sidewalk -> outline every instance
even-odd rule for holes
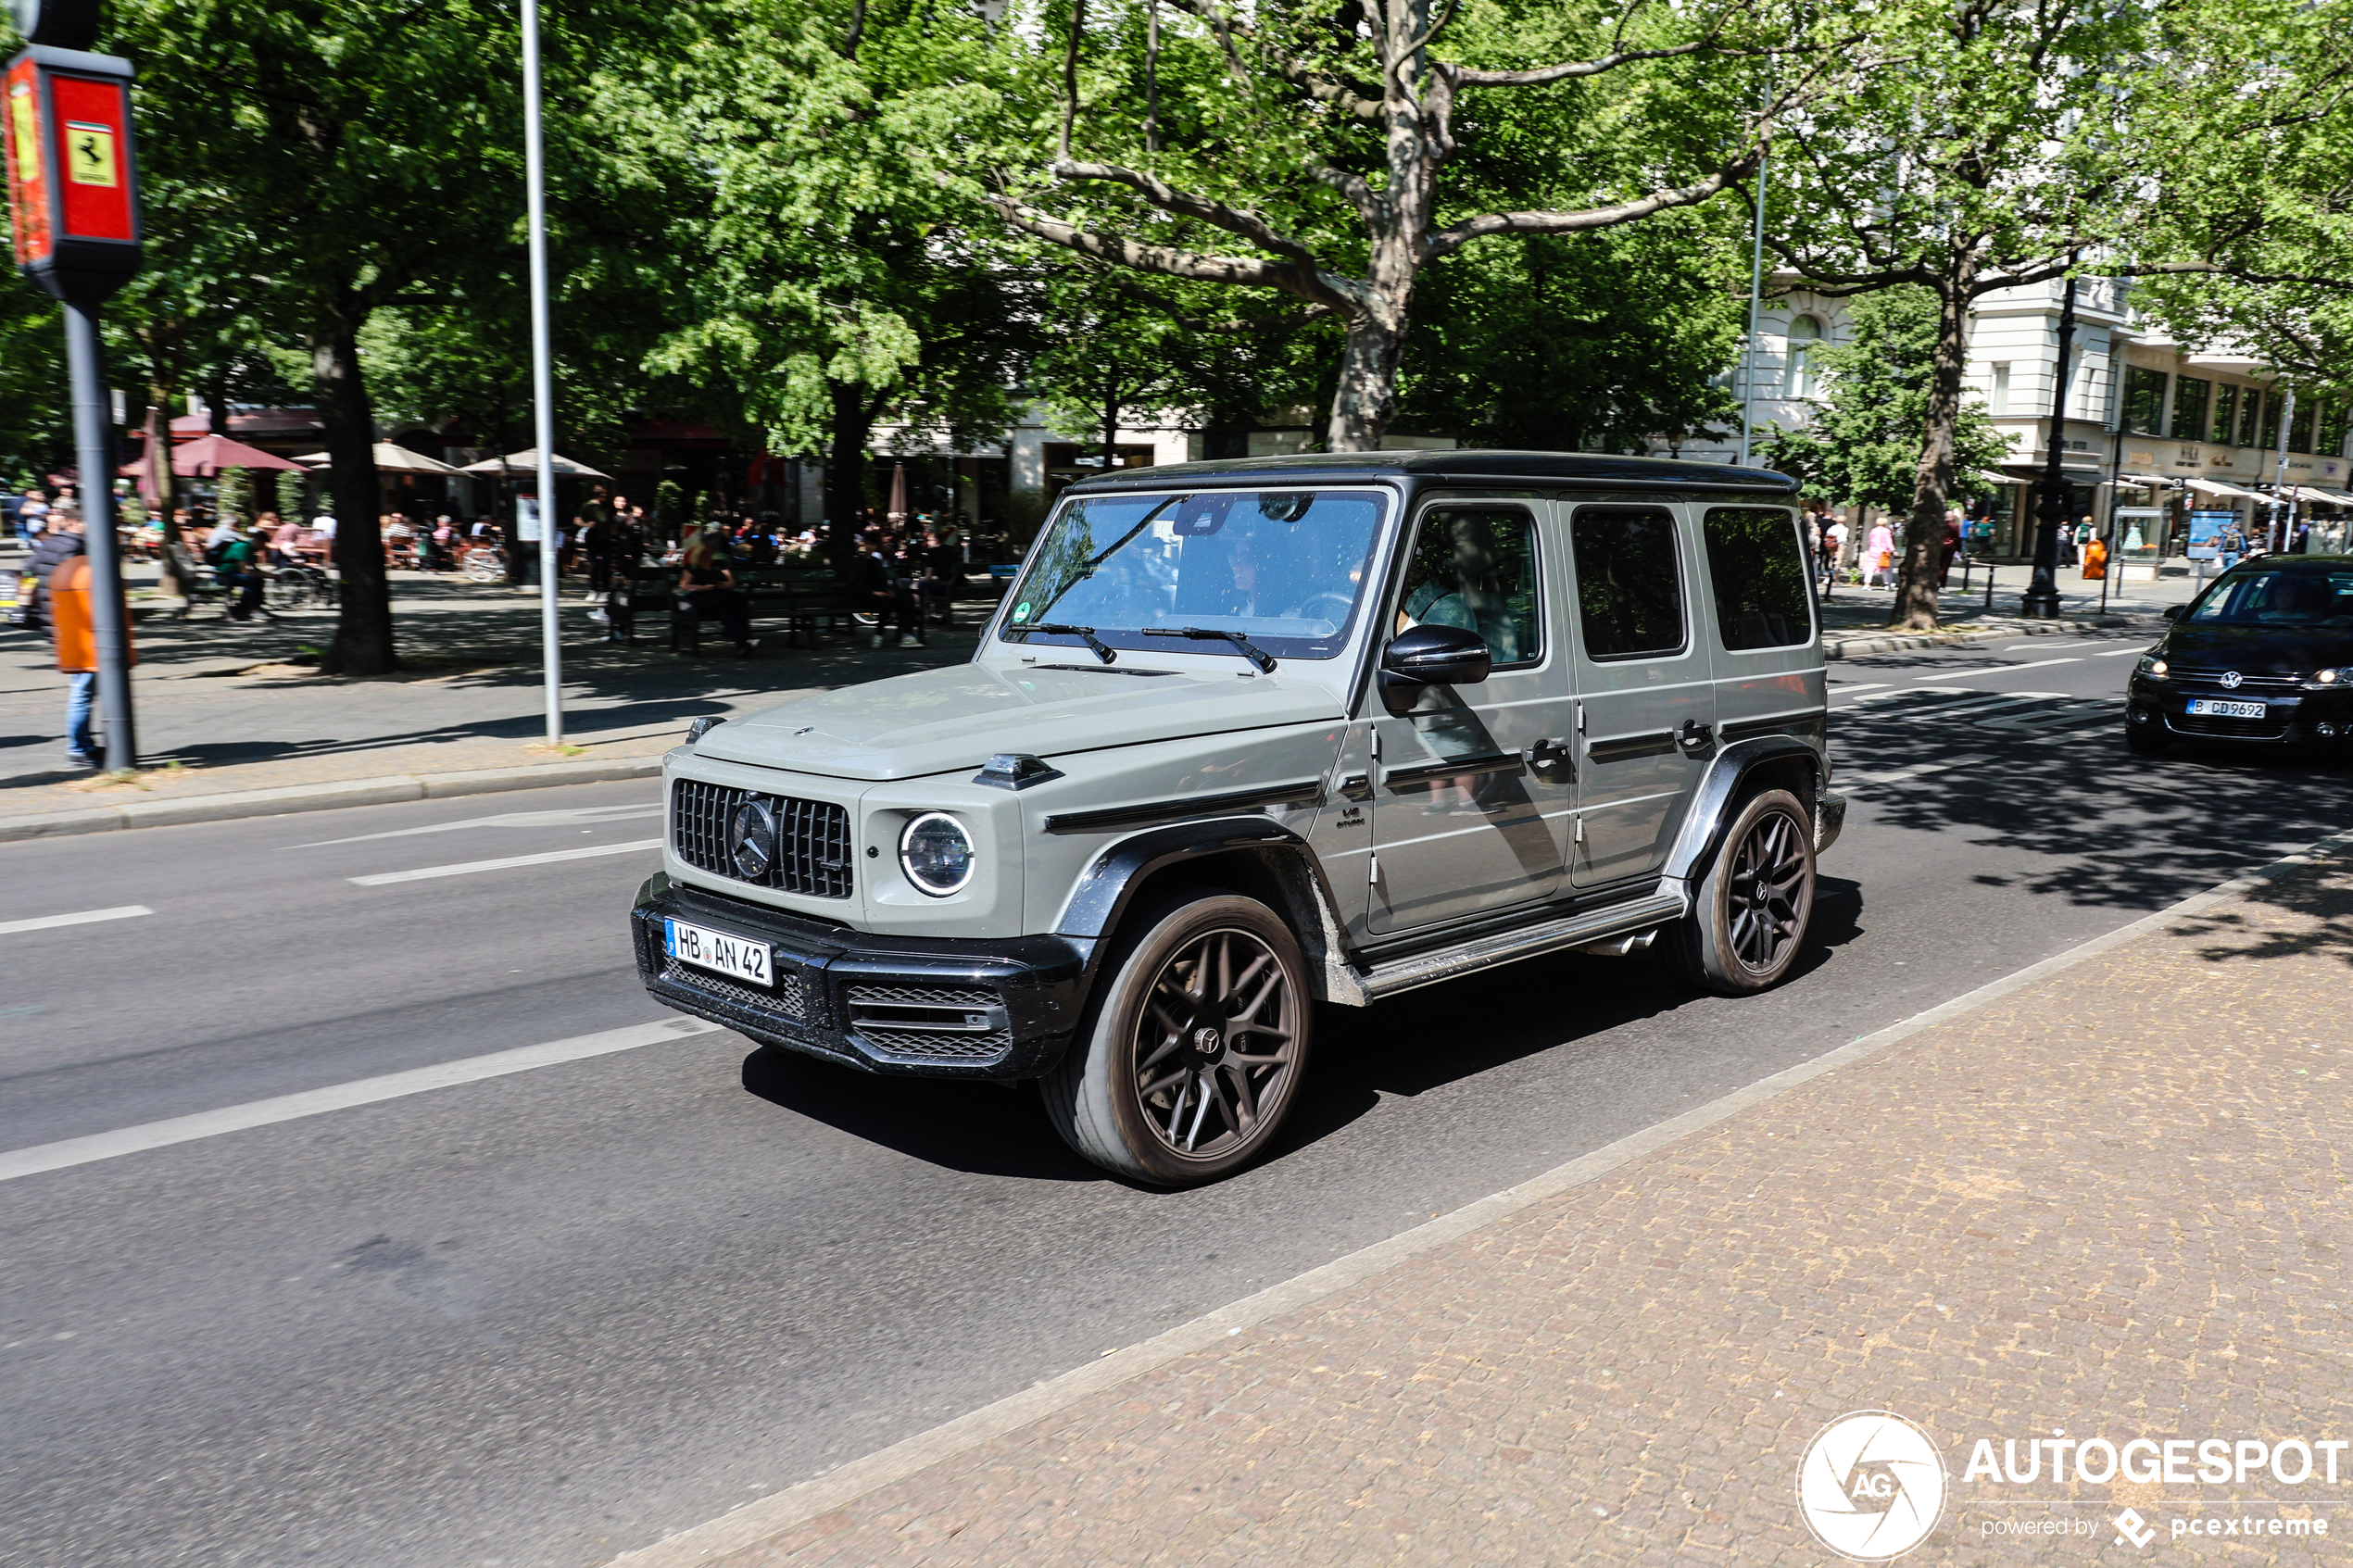
[[[1829,1421],[1882,1408],[1924,1426],[1950,1477],[1941,1521],[1906,1562],[2114,1560],[2183,1551],[2200,1561],[2305,1562],[2343,1547],[2270,1532],[2271,1521],[2329,1520],[2328,1537],[2353,1533],[2353,1461],[2337,1485],[2286,1486],[2258,1470],[2243,1483],[2011,1483],[1965,1475],[1976,1441],[2105,1440],[2353,1438],[2353,1364],[2345,1334],[2353,1118],[2344,1088],[2353,1046],[2353,834],[2235,891],[2190,902],[2095,951],[1828,1068],[1681,1117],[1680,1137],[1642,1136],[1428,1228],[1367,1262],[1348,1261],[1253,1300],[978,1414],[621,1561],[637,1568],[901,1564],[1386,1563],[1827,1563],[1795,1505],[1799,1457]]]
[[[2154,582],[2112,583],[2104,606],[2100,582],[2082,583],[2079,569],[2064,568],[2057,574],[2061,610],[2057,620],[2027,620],[2020,613],[2020,602],[2032,576],[2030,566],[1993,568],[1994,591],[1988,605],[1986,569],[1972,569],[1965,590],[1962,573],[1957,569],[1939,600],[1940,628],[1933,633],[1891,632],[1887,624],[1894,598],[1893,590],[1843,584],[1820,605],[1826,651],[1833,659],[1940,644],[1957,637],[2053,635],[2090,625],[2158,631],[2167,606],[2187,603],[2201,586],[2195,575],[2161,576]]]
[[[788,648],[773,633],[758,658],[736,660],[714,636],[699,659],[667,651],[667,613],[640,617],[635,647],[608,644],[575,583],[562,604],[566,749],[546,747],[537,594],[397,572],[394,613],[403,671],[379,679],[328,678],[299,663],[332,639],[333,610],[291,612],[271,622],[232,623],[208,611],[184,621],[169,615],[170,602],[134,606],[134,700],[143,771],[130,783],[72,771],[62,764],[63,685],[44,640],[19,630],[0,631],[0,839],[11,824],[45,820],[57,830],[115,806],[137,807],[240,793],[481,773],[550,768],[549,778],[615,771],[633,759],[650,767],[696,717],[753,711],[809,692],[966,659],[987,603],[959,600],[954,626],[933,629],[928,649],[875,649],[831,637],[815,648]]]

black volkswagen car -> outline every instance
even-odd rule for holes
[[[2126,731],[2131,748],[2145,755],[2161,752],[2177,740],[2270,747],[2309,746],[2353,753],[2353,556],[2273,556],[2245,563],[2225,573],[2187,606],[2168,611],[2176,622],[2139,662],[2130,681]]]

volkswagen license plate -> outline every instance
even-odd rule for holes
[[[2259,702],[2202,698],[2194,698],[2187,703],[2187,712],[2192,715],[2259,720],[2266,716],[2266,704]]]
[[[774,985],[773,947],[673,919],[664,918],[666,954],[685,963],[764,986]]]

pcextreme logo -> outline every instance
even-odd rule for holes
[[[1800,1461],[1796,1500],[1811,1533],[1830,1550],[1857,1562],[1883,1562],[1907,1552],[1927,1537],[1942,1516],[1947,1486],[1946,1472],[1938,1449],[1920,1427],[1889,1411],[1866,1411],[1847,1414],[1830,1423],[1812,1439]]]

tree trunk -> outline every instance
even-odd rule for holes
[[[310,342],[313,373],[331,464],[333,513],[337,522],[333,556],[341,574],[340,608],[335,636],[321,659],[321,671],[329,674],[380,675],[397,670],[379,512],[379,479],[372,454],[375,429],[356,345],[356,326],[338,321],[315,328]]]
[[[176,488],[170,466],[170,388],[152,384],[146,423],[149,504],[162,537],[161,575],[183,601],[191,594],[192,583],[182,569],[186,549],[173,515],[176,506]]]
[[[1103,402],[1103,470],[1107,475],[1117,466],[1116,445],[1122,405],[1120,378],[1114,370],[1106,379]]]
[[[827,519],[832,524],[832,553],[836,571],[844,571],[857,548],[857,534],[864,525],[867,449],[872,434],[872,418],[863,388],[851,383],[829,383],[828,390],[832,409],[829,447],[824,481],[824,502]]]
[[[1954,458],[1967,360],[1967,317],[1972,264],[1963,263],[1963,277],[1949,279],[1940,293],[1939,318],[1925,417],[1926,433],[1906,532],[1906,540],[1891,625],[1909,630],[1932,630],[1938,623],[1946,511],[1954,480]]]
[[[1366,452],[1378,450],[1395,407],[1397,376],[1403,346],[1403,308],[1388,309],[1368,307],[1350,315],[1340,369],[1327,425],[1327,448],[1333,452]]]

